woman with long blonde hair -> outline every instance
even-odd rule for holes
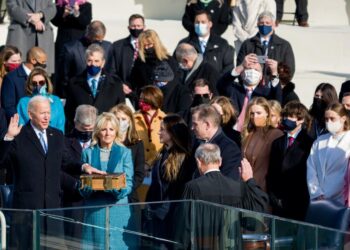
[[[253,176],[259,186],[266,192],[266,177],[269,165],[271,146],[273,141],[283,135],[282,131],[273,127],[271,121],[271,109],[268,101],[262,97],[258,97],[252,99],[248,106],[242,132],[242,147],[243,157],[247,159],[253,168]]]
[[[139,55],[132,70],[131,75],[131,81],[133,90],[138,94],[139,90],[144,86],[154,84],[154,77],[153,73],[155,68],[163,61],[167,62],[170,66],[175,75],[178,69],[178,65],[176,61],[168,52],[166,48],[161,41],[157,33],[153,30],[145,30],[140,34],[138,38],[139,42]]]

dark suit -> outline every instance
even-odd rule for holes
[[[181,83],[186,86],[192,91],[194,90],[194,81],[201,78],[205,79],[210,83],[209,87],[212,92],[216,95],[217,95],[217,90],[216,85],[219,78],[219,72],[210,64],[204,61],[203,60],[202,55],[199,54],[197,59],[192,69],[188,72],[183,70],[179,70],[179,78],[181,79]]]
[[[247,209],[260,212],[266,212],[268,198],[267,194],[262,191],[252,178],[245,183],[240,181],[235,181],[225,176],[219,171],[212,171],[189,182],[185,185],[185,189],[183,195],[183,199],[190,199],[207,201],[230,206]]]
[[[234,82],[235,78],[231,74],[231,72],[227,72],[218,82],[217,88],[218,88],[220,94],[226,96],[230,98],[234,107],[236,111],[240,113],[242,110],[246,93],[242,80],[238,83]],[[252,93],[251,98],[258,97],[263,97],[269,100],[276,100],[282,103],[282,90],[279,82],[276,87],[270,86],[266,86],[258,85]]]
[[[241,230],[241,226],[236,215],[230,214],[227,210],[215,205],[200,201],[204,201],[262,212],[266,212],[268,197],[256,184],[253,178],[244,183],[239,181],[235,181],[225,176],[220,171],[211,171],[202,176],[187,183],[183,195],[183,199],[194,200],[202,200],[195,203],[184,203],[178,207],[174,223],[179,229],[175,229],[172,235],[176,240],[184,245],[184,249],[188,249],[191,242],[200,249],[241,249],[241,239],[235,236],[240,234],[232,233],[236,230]],[[229,239],[234,240],[235,245],[227,244]],[[192,240],[190,235],[194,235]]]
[[[225,39],[215,34],[210,34],[206,47],[205,51],[203,55],[205,61],[209,63],[221,74],[230,71],[234,68],[234,49],[228,43]],[[196,49],[198,53],[202,53],[198,36],[190,36],[181,40],[179,43],[188,43],[192,45]]]
[[[67,99],[65,107],[65,111],[67,122],[66,131],[70,131],[73,127],[73,121],[76,109],[79,105],[84,104],[88,104],[96,107],[99,113],[103,112],[107,112],[114,106],[122,102],[124,102],[125,98],[120,80],[117,76],[113,76],[106,74],[102,71],[99,81],[97,90],[97,94],[95,98],[93,96],[90,88],[87,81],[87,74],[86,69],[84,72],[77,76],[71,79],[67,88]]]
[[[22,65],[13,71],[8,73],[4,78],[1,89],[1,106],[5,111],[7,119],[8,121],[17,111],[17,106],[19,99],[25,96],[25,84],[28,77]]]
[[[216,144],[220,149],[221,154],[222,162],[220,169],[221,173],[226,176],[238,181],[240,179],[239,168],[241,164],[241,151],[235,142],[229,139],[224,133],[220,127],[215,135],[207,142],[209,143]],[[198,139],[193,148],[194,153],[200,144],[200,143]],[[193,161],[191,167],[197,170],[195,161]],[[197,176],[199,175],[198,169],[194,175]]]
[[[306,164],[313,141],[308,135],[306,131],[302,130],[298,135],[292,145],[287,149],[287,134],[275,140],[272,144],[270,160],[270,164],[267,176],[267,187],[274,214],[280,216],[292,219],[303,220],[309,203],[309,197],[306,179],[307,164]]]
[[[184,114],[185,111],[188,110],[192,102],[192,98],[189,89],[181,84],[176,79],[172,81],[167,83],[167,85],[163,86],[161,90],[163,94],[163,105],[162,110],[166,113],[179,113],[180,115]]]
[[[5,135],[7,131],[7,124],[5,112],[0,106],[0,140],[2,140]]]
[[[46,129],[48,148],[48,152],[45,154],[42,146],[30,123],[27,123],[13,141],[6,141],[2,140],[0,144],[0,163],[6,162],[13,169],[14,181],[13,208],[22,209],[36,209],[59,208],[61,204],[61,179],[64,175],[64,171],[69,168],[78,175],[81,171],[81,166],[80,162],[75,162],[66,154],[63,135],[60,131],[50,127]],[[23,250],[32,244],[31,228],[30,218],[24,213],[13,215],[11,230],[12,239],[11,237],[12,244],[18,249],[20,245]],[[47,233],[51,232],[58,236],[62,231],[62,224],[45,217],[42,221],[43,230]]]
[[[86,68],[86,59],[85,52],[89,45],[92,43],[84,37],[81,39],[64,44],[64,45],[58,60],[60,66],[59,69],[56,80],[57,85],[56,86],[56,91],[60,97],[65,95],[64,91],[66,87],[69,83],[71,78],[81,74]],[[97,44],[101,45],[105,52],[105,58],[108,58],[109,48],[110,50],[111,43],[107,41],[103,41]]]
[[[295,60],[293,50],[289,42],[285,40],[278,36],[274,32],[271,36],[268,46],[268,58],[276,60],[278,62],[283,62],[289,66],[291,72],[291,76],[293,76],[295,71]],[[264,55],[263,47],[260,40],[259,32],[257,35],[244,41],[241,47],[237,57],[237,61],[236,65],[240,65],[243,61],[245,56],[251,53],[254,53],[258,55]]]
[[[130,81],[130,77],[132,69],[134,62],[134,49],[131,43],[131,37],[129,36],[125,38],[114,42],[111,47],[111,51],[109,55],[108,64],[106,65],[106,69],[109,73],[118,75],[124,83],[131,87]]]

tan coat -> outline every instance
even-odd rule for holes
[[[266,177],[269,166],[270,155],[272,142],[283,135],[283,131],[274,128],[269,130],[265,136],[263,134],[263,130],[259,129],[249,134],[247,139],[245,145],[242,146],[243,157],[247,158],[251,165],[253,170],[253,176],[257,184],[266,192]]]
[[[143,142],[144,143],[145,157],[145,161],[148,166],[152,166],[153,163],[156,157],[163,145],[160,142],[159,136],[158,131],[159,133],[161,123],[163,119],[166,115],[164,112],[159,109],[156,111],[158,112],[156,117],[152,120],[151,127],[151,134],[150,138],[149,138],[147,126],[143,116],[140,111],[135,112],[134,116],[135,118],[135,126],[138,134],[140,138]]]

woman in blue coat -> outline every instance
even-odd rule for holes
[[[85,198],[85,206],[98,206],[120,204],[128,204],[128,196],[132,189],[133,177],[133,164],[130,150],[119,143],[118,139],[119,123],[115,116],[111,113],[102,113],[97,119],[95,128],[92,137],[92,143],[90,147],[83,151],[82,157],[82,161],[108,173],[125,173],[126,177],[126,188],[119,190],[114,189],[102,191],[95,191],[85,188],[80,191]],[[102,208],[85,209],[84,221],[87,225],[83,227],[83,233],[84,249],[92,248],[101,249],[105,249],[106,239],[108,236],[110,249],[128,249],[127,243],[130,239],[129,235],[123,235],[123,231],[128,225],[130,215],[130,208],[126,205],[120,206],[111,206],[109,213],[109,235],[106,234],[108,228],[106,220],[106,210]]]
[[[64,133],[65,121],[65,116],[62,102],[61,102],[60,98],[52,94],[53,92],[53,87],[48,75],[46,71],[42,68],[36,66],[31,72],[27,80],[25,88],[26,96],[21,98],[17,106],[17,111],[19,115],[20,120],[19,121],[20,125],[24,125],[29,121],[28,108],[28,104],[31,98],[36,95],[42,95],[47,97],[50,101],[51,112],[50,125],[52,127],[60,130]]]

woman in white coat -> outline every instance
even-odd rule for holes
[[[307,182],[311,201],[325,199],[333,200],[343,202],[343,198],[342,193],[344,185],[344,181],[350,154],[350,127],[349,118],[344,107],[339,103],[333,103],[325,110],[325,117],[326,127],[329,133],[319,136],[313,144],[307,163]]]
[[[232,10],[233,14],[232,25],[233,23],[233,30],[235,38],[235,45],[236,55],[238,55],[239,50],[242,44],[245,40],[254,36],[258,32],[257,23],[258,16],[263,12],[268,11],[276,15],[276,4],[275,0],[236,0],[236,3]]]

